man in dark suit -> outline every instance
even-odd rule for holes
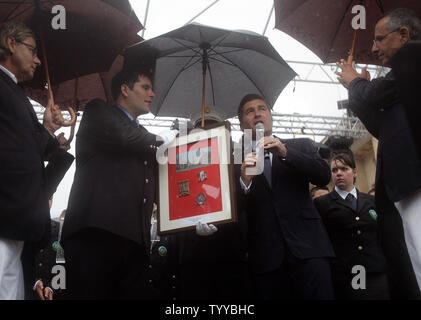
[[[111,106],[98,99],[92,101],[87,105],[77,134],[76,149],[76,172],[69,200],[62,238],[65,255],[69,298],[78,299],[142,298],[142,271],[147,267],[150,238],[150,224],[153,204],[155,195],[156,163],[157,136],[150,133],[136,121],[138,116],[149,112],[151,102],[154,96],[151,78],[147,71],[131,72],[120,71],[112,80],[112,91],[116,104]]]
[[[349,95],[350,107],[363,123],[371,134],[379,140],[377,155],[376,182],[376,206],[380,212],[379,221],[379,234],[388,266],[388,275],[390,280],[392,298],[403,299],[420,299],[421,271],[421,237],[419,231],[421,223],[421,212],[418,207],[421,202],[421,173],[420,140],[414,136],[415,129],[411,127],[415,120],[409,118],[410,112],[404,98],[400,95],[403,91],[398,91],[393,70],[385,76],[370,81],[370,76],[364,68],[361,74],[356,71],[354,67],[343,60],[337,64],[343,71],[337,73],[340,82],[349,89]],[[421,21],[412,10],[404,9],[396,9],[379,18],[376,24],[372,52],[377,55],[383,65],[390,66],[395,55],[411,40],[421,40]]]
[[[57,124],[62,119],[58,106],[48,105],[44,114],[44,124],[40,124],[31,103],[18,83],[32,79],[36,69],[40,64],[37,54],[35,35],[24,24],[9,22],[0,26],[0,209],[0,299],[23,299],[23,273],[20,258],[24,243],[33,242],[39,242],[44,236],[49,234],[49,215],[48,200],[55,188],[50,182],[56,178],[55,170],[46,170],[43,163],[53,158],[60,149],[60,145],[53,133],[61,126]]]
[[[240,170],[237,165],[237,172],[239,201],[242,205],[248,217],[248,256],[257,297],[265,299],[293,298],[306,299],[333,299],[333,293],[329,263],[327,258],[334,255],[326,230],[309,194],[309,183],[322,186],[330,182],[330,171],[325,161],[321,159],[312,141],[308,139],[299,139],[281,140],[272,135],[272,119],[271,112],[263,98],[255,94],[249,94],[241,100],[238,111],[241,130],[252,130],[252,139],[256,140],[256,125],[260,122],[264,127],[264,138],[256,144],[269,152],[264,160],[256,156],[256,153],[247,153]],[[246,169],[254,168],[259,161],[264,161],[263,174],[251,173]]]
[[[377,214],[374,203],[374,197],[359,191],[354,187],[357,175],[356,165],[352,153],[340,153],[334,155],[330,161],[332,176],[335,187],[331,193],[314,199],[314,203],[324,222],[334,249],[336,257],[330,259],[336,299],[355,300],[368,300],[389,299],[389,292],[386,274],[386,264],[383,253],[378,240],[377,227]]]

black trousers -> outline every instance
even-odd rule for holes
[[[279,268],[269,272],[257,274],[253,274],[253,281],[254,291],[257,299],[270,300],[333,300],[334,296],[330,266],[328,258],[297,259],[285,246],[286,250],[283,262]]]
[[[146,294],[144,280],[141,273],[146,269],[148,261],[147,253],[145,247],[138,244],[128,239],[123,238],[112,233],[96,228],[88,228],[82,230],[64,242],[63,246],[65,254],[66,264],[66,286],[65,295],[66,299],[144,299]]]

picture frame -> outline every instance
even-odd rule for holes
[[[237,222],[237,214],[234,166],[232,149],[231,126],[227,120],[201,128],[192,130],[187,134],[178,137],[166,147],[167,163],[159,163],[157,184],[158,204],[157,214],[158,218],[158,234],[163,235],[187,230],[194,229],[198,221],[215,225],[233,222]]]

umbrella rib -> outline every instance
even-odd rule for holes
[[[190,58],[198,57],[198,55],[193,55],[195,56],[189,55],[165,55],[160,57],[161,58],[188,58],[192,57]]]
[[[224,35],[220,40],[220,41],[215,44],[216,45],[211,46],[211,47],[209,51],[212,50],[214,50],[215,47],[219,46],[219,44],[227,38],[227,37],[233,33],[231,30],[230,32]]]
[[[233,67],[234,66],[238,68],[238,70],[239,70],[243,73],[258,90],[261,94],[263,97],[264,95],[262,91],[248,74],[242,70],[239,66],[234,63],[229,59],[223,55],[220,56],[224,57],[227,60],[231,62]]]
[[[353,0],[350,0],[345,11],[344,12],[342,17],[339,22],[338,27],[337,27],[333,38],[332,39],[330,44],[328,48],[329,48],[327,55],[326,54],[325,59],[322,60],[326,61],[327,60],[329,53],[331,50],[333,46],[334,41],[335,41],[337,36],[339,32],[340,27],[345,18],[346,14],[348,11],[353,2]]]
[[[211,49],[214,53],[215,54],[211,54],[208,56],[215,55],[216,55],[235,52],[246,50],[243,48],[238,48],[240,49],[235,49],[228,51],[224,51],[218,52],[213,49]]]
[[[182,46],[193,51],[194,52],[200,55],[201,55],[200,51],[194,48],[195,47],[190,47],[184,44],[180,41],[176,39],[172,38],[169,38],[172,40],[176,42]]]
[[[190,62],[191,61],[192,61],[194,57],[193,56],[191,60],[190,58],[190,61],[181,69],[181,73],[182,72],[190,68],[196,64],[200,61],[201,61],[201,58],[199,58],[195,61],[192,64],[188,65]]]
[[[237,66],[229,62],[226,62],[222,60],[212,57],[210,57],[208,58],[218,62],[226,64],[232,66]]]
[[[8,21],[8,20],[13,13],[23,4],[24,4],[26,0],[23,0],[15,6],[15,8],[10,11],[8,15],[3,21],[3,22]],[[23,11],[14,17],[12,17],[12,19],[15,18],[27,10],[29,9],[27,7],[27,9]],[[15,2],[5,2],[8,3],[12,4]]]
[[[178,77],[179,77],[181,73],[187,69],[186,67],[194,57],[190,57],[192,58],[186,63],[184,67],[180,69],[180,70],[176,75],[173,80],[170,86],[168,86],[168,90],[166,92],[162,97],[163,101],[168,94],[169,90],[170,91]],[[162,103],[161,105],[158,109],[157,107],[156,115],[157,113],[157,116],[162,106]],[[195,62],[196,64],[199,60],[200,62],[200,58]],[[190,67],[194,65],[193,63]]]

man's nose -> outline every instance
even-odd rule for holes
[[[379,50],[376,44],[374,43],[373,42],[371,52],[374,53],[378,52]]]
[[[39,58],[37,57],[39,56],[35,56],[34,60],[34,64],[35,63],[37,67],[41,65],[41,62]]]
[[[151,97],[155,97],[155,94],[153,90],[151,88],[149,96]]]

